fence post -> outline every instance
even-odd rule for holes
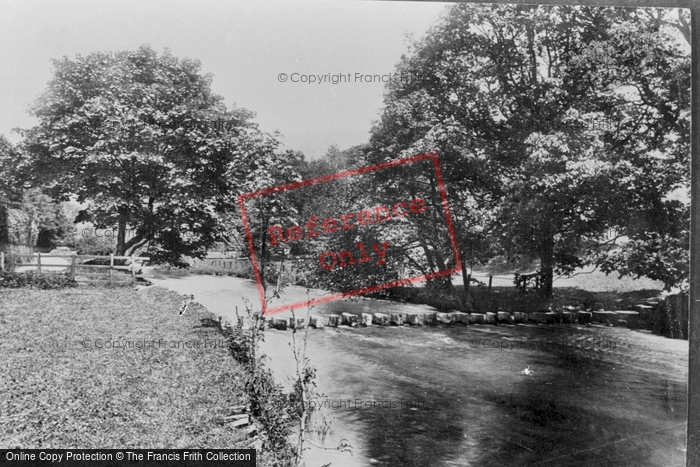
[[[38,261],[37,266],[38,264],[37,270],[38,274],[40,274],[42,273],[41,264],[41,254],[39,251],[38,256]]]
[[[114,263],[114,254],[110,254],[110,259],[109,278],[109,284],[111,287],[112,283],[112,275]]]
[[[75,281],[75,277],[76,261],[76,255],[72,255],[71,260],[71,266],[70,270],[71,280]]]
[[[0,271],[4,271],[5,267],[5,254],[2,252],[0,252]]]
[[[135,269],[136,265],[135,260],[135,256],[132,252],[131,259],[131,271],[132,281],[131,285],[133,286],[135,283]]]

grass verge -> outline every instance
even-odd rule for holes
[[[561,288],[555,288],[553,295],[550,299],[542,299],[535,293],[520,294],[514,287],[492,287],[490,291],[485,287],[473,286],[469,289],[470,311],[483,312],[503,310],[508,311],[521,311],[525,312],[546,311],[551,307],[555,310],[565,306],[580,306],[585,309],[628,310],[633,310],[635,305],[639,304],[651,299],[657,299],[660,295],[661,290],[655,289],[636,290],[621,292],[594,292],[572,287]],[[399,287],[388,289],[384,295],[389,299],[417,304],[426,304],[444,311],[457,311],[461,308],[457,297],[463,295],[463,286],[459,285],[454,287],[455,295],[440,293],[425,287]]]
[[[226,342],[213,320],[214,316],[201,307],[193,305],[180,317],[181,299],[177,294],[158,288],[149,288],[136,292],[132,289],[87,288],[67,290],[0,289],[0,413],[0,448],[237,448],[246,446],[244,435],[222,424],[226,408],[245,403],[239,366],[230,356]]]

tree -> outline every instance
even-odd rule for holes
[[[684,41],[688,42],[688,29],[684,11],[678,9],[678,23],[668,10],[642,11],[612,30],[607,53],[619,58],[601,70],[598,64],[587,64],[595,68],[587,72],[603,76],[610,88],[628,89],[626,98],[615,101],[615,127],[607,129],[605,139],[606,149],[614,166],[614,175],[626,195],[619,200],[621,208],[614,229],[628,239],[617,248],[601,251],[593,260],[606,273],[617,271],[620,275],[643,276],[662,281],[667,290],[677,287],[687,287],[689,278],[690,176],[690,57],[676,30],[681,32]],[[631,40],[636,46],[624,45]]]
[[[20,151],[5,138],[4,136],[0,135],[0,202],[4,201],[10,201],[17,202],[21,201],[24,187],[20,169],[22,159]]]
[[[440,22],[401,59],[396,71],[414,79],[389,82],[382,117],[372,130],[372,162],[433,150],[439,154],[452,209],[458,219],[457,230],[461,257],[464,262],[482,262],[500,251],[512,257],[524,255],[539,259],[542,296],[551,296],[554,271],[569,273],[598,254],[603,233],[612,228],[624,232],[652,204],[658,205],[655,215],[670,208],[660,200],[683,183],[680,172],[687,171],[687,118],[677,96],[687,95],[689,60],[669,30],[653,31],[648,18],[631,10],[594,7],[560,7],[459,4],[452,7]]]
[[[159,55],[146,45],[137,50],[111,54],[97,53],[54,61],[54,77],[31,111],[41,123],[24,133],[26,150],[32,157],[35,185],[50,185],[54,196],[62,200],[73,194],[79,202],[90,203],[76,221],[92,221],[97,228],[118,227],[116,254],[123,255],[148,245],[152,257],[175,264],[181,264],[183,255],[202,257],[224,229],[218,220],[221,213],[235,206],[235,196],[242,185],[275,161],[276,140],[260,132],[250,120],[252,113],[242,109],[227,110],[221,97],[213,94],[210,88],[212,77],[201,73],[199,61],[175,58],[167,51]],[[127,227],[137,233],[126,242]]]
[[[36,221],[38,232],[36,246],[40,248],[53,249],[57,246],[62,245],[71,245],[74,243],[75,231],[75,227],[73,223],[67,216],[61,204],[56,202],[49,196],[45,194],[39,189],[34,188],[26,191],[23,198],[22,209],[33,217]]]

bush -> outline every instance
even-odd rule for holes
[[[75,247],[78,255],[109,255],[115,252],[116,243],[114,237],[103,237],[89,236],[79,238],[75,243]]]
[[[41,289],[58,289],[74,287],[78,284],[72,279],[68,273],[50,273],[38,274],[34,272],[25,272],[21,273],[4,271],[0,271],[0,288],[20,288],[25,287]]]

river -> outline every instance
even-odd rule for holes
[[[316,467],[332,461],[332,466],[535,466],[685,466],[688,342],[625,329],[599,326],[518,324],[496,326],[344,327],[308,331],[307,354],[317,371],[323,413],[332,420],[333,434],[325,440],[328,447],[345,438],[353,447],[352,453],[311,449],[307,455],[307,466]],[[253,282],[237,278],[199,275],[167,276],[152,275],[153,284],[189,294],[215,314],[234,318],[236,307],[244,311],[244,297],[257,306],[257,290]],[[262,350],[270,356],[269,363],[279,381],[286,385],[293,374],[293,361],[289,344],[292,332],[269,330]],[[427,307],[364,299],[351,302],[330,302],[316,306],[314,314],[349,312],[388,312],[392,309],[430,311]],[[305,298],[306,290],[292,286],[284,291],[287,302]],[[311,291],[313,297],[324,292]]]

